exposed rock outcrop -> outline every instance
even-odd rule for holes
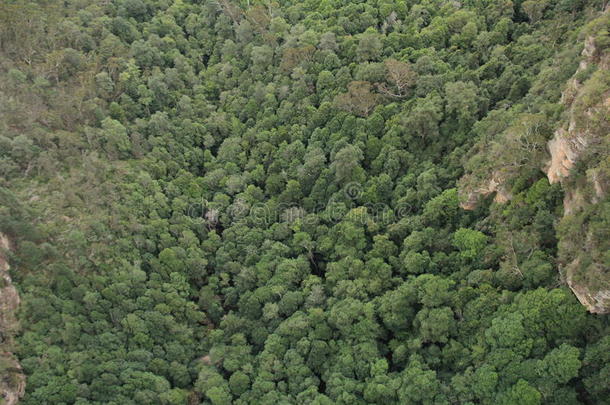
[[[467,210],[474,210],[481,199],[491,195],[491,194],[495,193],[494,202],[501,203],[507,203],[513,196],[503,187],[503,183],[496,172],[494,173],[489,181],[484,186],[469,192],[465,200],[460,202],[460,208]]]
[[[13,343],[13,339],[18,327],[18,323],[15,315],[20,303],[19,295],[13,283],[9,273],[9,266],[6,254],[11,248],[10,242],[7,236],[0,233],[0,397],[4,400],[3,404],[10,405],[15,405],[24,394],[25,390],[25,378],[20,365],[16,358],[11,351]]]
[[[564,221],[579,213],[588,206],[602,202],[606,197],[607,184],[605,172],[599,165],[599,159],[589,158],[601,144],[601,154],[608,154],[607,150],[603,151],[603,139],[608,136],[606,125],[610,114],[610,91],[596,82],[580,82],[578,78],[594,63],[597,67],[598,72],[607,72],[610,64],[610,53],[597,49],[594,36],[588,36],[585,41],[582,60],[577,71],[562,95],[562,100],[568,113],[568,123],[556,131],[553,138],[547,144],[550,160],[546,166],[546,173],[550,183],[562,183],[564,190]],[[560,243],[560,255],[567,259],[561,268],[568,285],[582,304],[592,313],[610,313],[610,291],[607,287],[607,276],[604,272],[603,263],[594,260],[590,246],[600,245],[591,235],[586,221],[580,228],[580,238],[566,242]],[[586,169],[586,176],[571,173],[580,160]],[[586,266],[581,265],[583,260],[592,262]],[[574,246],[577,242],[582,246]],[[603,249],[602,245],[595,249]],[[576,182],[574,176],[578,177]]]
[[[610,308],[610,290],[606,290],[592,291],[583,284],[574,280],[574,272],[579,266],[579,262],[577,258],[574,262],[569,265],[566,271],[566,282],[581,304],[587,308],[590,313],[603,314],[608,313],[608,308]]]
[[[534,119],[521,126],[515,124],[476,145],[466,173],[460,181],[461,208],[472,211],[482,199],[495,193],[494,202],[501,203],[509,201],[513,196],[506,190],[513,180],[529,170],[543,170],[550,183],[561,183],[564,192],[563,217],[560,224],[558,253],[560,271],[566,282],[583,305],[592,313],[610,313],[610,271],[607,267],[606,253],[610,248],[610,236],[603,225],[607,219],[603,212],[609,208],[608,196],[610,187],[610,39],[607,28],[610,23],[610,5],[603,15],[593,21],[582,31],[585,36],[581,63],[562,93],[561,98],[565,113],[563,122],[548,142],[545,134],[540,138],[527,136],[536,133],[537,128],[547,123]],[[517,119],[517,124],[529,118],[521,114]]]
[[[569,176],[570,171],[574,166],[579,156],[586,148],[588,143],[586,137],[580,136],[576,136],[571,139],[568,132],[562,128],[557,130],[554,137],[548,143],[548,149],[551,156],[551,159],[547,166],[546,172],[550,183],[554,184]]]
[[[551,184],[559,182],[569,176],[571,170],[589,147],[598,141],[595,131],[596,127],[590,127],[588,121],[596,115],[610,113],[610,101],[609,92],[605,93],[600,102],[589,106],[581,112],[582,104],[579,100],[583,95],[582,84],[578,79],[579,75],[588,69],[591,64],[596,63],[600,70],[607,70],[610,60],[610,54],[599,55],[595,45],[594,37],[589,36],[585,41],[585,45],[582,54],[583,58],[573,78],[569,81],[566,89],[562,94],[562,101],[569,113],[569,119],[567,127],[561,127],[555,132],[554,136],[547,144],[550,160],[546,166],[546,174]]]

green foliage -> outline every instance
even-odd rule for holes
[[[559,91],[578,66],[576,37],[593,35],[599,52],[607,47],[607,24],[599,18],[601,2],[559,1],[334,1],[133,0],[6,2],[0,5],[0,228],[13,242],[11,274],[21,294],[21,332],[16,338],[17,355],[28,378],[24,404],[470,404],[602,403],[608,399],[608,319],[588,314],[567,288],[560,286],[558,266],[581,256],[575,275],[606,288],[608,256],[608,203],[604,199],[563,219],[561,185],[551,185],[541,173],[547,142],[562,116]],[[580,111],[591,111],[589,122],[600,136],[588,159],[596,164],[579,176],[607,181],[607,117],[593,108],[605,97],[609,79],[601,63],[581,75],[584,90],[573,106]],[[460,190],[475,189],[492,172],[512,201],[467,212],[460,208],[458,181]],[[577,253],[585,239],[585,254]]]
[[[460,256],[465,259],[470,260],[474,260],[480,257],[488,241],[488,237],[481,232],[469,229],[461,228],[454,233],[453,242],[454,246],[460,251]]]

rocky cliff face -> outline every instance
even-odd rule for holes
[[[481,198],[485,198],[495,193],[494,202],[503,204],[509,201],[513,196],[504,188],[503,183],[504,183],[501,177],[498,173],[493,173],[489,181],[481,187],[468,193],[465,200],[460,203],[461,208],[468,210],[474,210]]]
[[[610,53],[599,54],[595,46],[595,38],[590,36],[586,39],[584,49],[582,53],[583,58],[578,69],[573,78],[569,82],[566,89],[562,95],[562,102],[565,106],[569,116],[568,124],[558,129],[547,145],[551,160],[546,165],[546,171],[550,184],[560,182],[569,177],[571,170],[590,146],[599,142],[598,128],[593,125],[595,116],[610,113],[610,91],[605,91],[599,101],[589,106],[583,98],[588,95],[578,77],[589,68],[591,64],[597,64],[600,71],[607,71],[610,64]]]
[[[546,171],[550,184],[556,183],[569,176],[570,171],[574,166],[582,152],[586,149],[588,142],[586,137],[581,135],[570,136],[570,133],[562,128],[556,131],[554,138],[549,141],[547,145],[551,158],[547,165]]]
[[[566,282],[581,304],[585,306],[591,313],[604,314],[609,312],[610,304],[610,290],[603,289],[599,290],[592,289],[584,283],[575,281],[574,278],[574,274],[580,266],[580,259],[576,259],[567,266],[566,277]]]
[[[558,253],[560,260],[560,270],[563,278],[579,300],[591,313],[610,313],[610,270],[607,265],[606,252],[610,250],[607,222],[610,218],[608,197],[610,189],[610,71],[610,37],[606,31],[610,21],[610,5],[603,15],[592,22],[585,38],[580,65],[562,93],[561,102],[564,106],[565,118],[548,143],[542,140],[541,149],[546,146],[546,158],[530,156],[530,161],[540,159],[544,162],[539,168],[545,172],[550,183],[560,183],[564,191],[564,214],[560,224]],[[460,183],[461,207],[468,210],[475,209],[480,199],[495,193],[494,202],[501,203],[509,201],[512,197],[507,187],[510,177],[503,174],[502,164],[516,166],[511,175],[523,170],[518,161],[520,155],[527,154],[527,150],[513,154],[511,160],[496,163],[493,143],[477,152],[488,154],[485,166],[493,167],[491,175],[465,176]],[[510,148],[509,137],[498,139],[495,146],[500,145],[499,150]]]
[[[564,189],[564,222],[568,223],[576,218],[584,223],[578,228],[581,233],[579,238],[564,237],[559,246],[559,253],[563,260],[561,269],[567,283],[581,303],[592,313],[610,313],[610,293],[607,270],[601,257],[596,257],[595,250],[605,249],[584,217],[583,211],[590,211],[606,199],[608,186],[603,162],[609,151],[604,147],[607,136],[607,122],[610,117],[610,91],[604,85],[604,81],[596,81],[596,77],[607,75],[610,64],[610,53],[597,48],[594,36],[588,36],[585,41],[585,46],[582,54],[583,59],[576,73],[563,93],[562,100],[568,114],[567,124],[557,130],[547,145],[550,159],[545,168],[550,183],[561,183]],[[593,65],[597,66],[596,76],[581,82],[579,78]],[[585,167],[585,174],[572,172],[578,164]],[[602,211],[604,206],[600,205],[597,209]],[[581,246],[573,246],[576,242]],[[590,157],[597,154],[597,158]]]
[[[19,294],[13,284],[9,272],[9,266],[6,254],[11,248],[10,242],[7,236],[0,233],[0,397],[4,400],[3,404],[12,405],[16,404],[24,394],[25,390],[25,378],[20,365],[16,358],[11,351],[13,343],[13,337],[17,330],[18,324],[15,314],[20,304]]]

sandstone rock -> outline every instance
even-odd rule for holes
[[[589,122],[595,122],[595,116],[610,116],[610,99],[607,92],[603,94],[601,100],[593,105],[587,104],[586,110],[579,106],[580,99],[589,97],[587,93],[582,93],[587,86],[578,82],[576,75],[588,68],[591,63],[596,63],[599,69],[608,69],[609,55],[598,52],[593,36],[585,39],[584,49],[582,53],[583,59],[573,79],[571,79],[562,95],[562,100],[569,115],[568,125],[558,129],[547,145],[550,159],[546,166],[546,173],[550,183],[561,182],[564,186],[564,217],[571,216],[588,205],[601,202],[607,195],[607,181],[604,177],[604,171],[596,167],[588,168],[586,178],[576,182],[567,182],[572,169],[589,149],[599,146],[599,138],[607,134],[596,133],[595,126],[589,128]],[[565,266],[566,282],[580,302],[592,313],[601,314],[610,313],[610,290],[592,280],[605,280],[602,263],[593,263],[585,269],[580,269],[580,255],[590,255],[584,248],[590,241],[582,240],[581,254],[573,255],[572,262]],[[586,192],[589,187],[593,192]],[[560,244],[560,254],[562,249]]]
[[[555,136],[547,144],[551,159],[547,166],[546,172],[550,183],[553,184],[561,181],[561,179],[568,177],[571,170],[577,161],[580,151],[573,146],[569,140],[569,135],[567,131],[562,128],[556,131]]]
[[[581,304],[586,307],[589,312],[597,314],[605,314],[610,313],[610,290],[601,290],[593,292],[584,284],[573,281],[574,271],[578,266],[578,259],[569,265],[566,276],[566,282]]]
[[[480,199],[495,193],[494,202],[499,203],[506,203],[513,197],[502,185],[502,181],[498,173],[494,173],[489,181],[482,187],[468,193],[466,200],[460,203],[460,208],[467,210],[474,210],[476,207]]]

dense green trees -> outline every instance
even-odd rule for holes
[[[74,1],[6,2],[0,8],[0,230],[15,241],[13,274],[23,298],[18,354],[28,379],[25,403],[108,404],[451,404],[547,404],[604,403],[608,396],[608,319],[588,314],[559,279],[556,224],[562,210],[562,186],[550,185],[540,170],[547,141],[561,116],[560,89],[578,67],[576,36],[587,21],[598,16],[603,2],[519,1],[249,1],[78,0]],[[511,200],[504,205],[484,201],[476,211],[461,210],[457,187],[475,183],[492,171],[504,181]],[[607,233],[606,211],[585,212],[563,227],[581,230],[560,238],[564,244],[587,233],[602,247]],[[604,26],[588,26],[604,45]],[[602,73],[591,72],[601,90],[608,83]],[[601,96],[593,87],[582,105]]]

